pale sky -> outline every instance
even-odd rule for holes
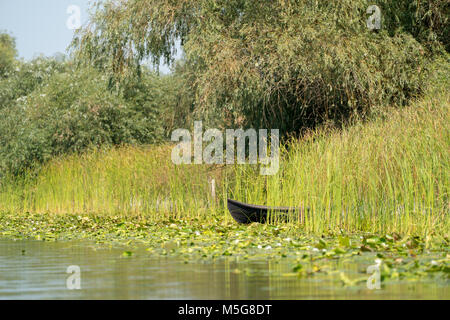
[[[29,60],[40,54],[47,56],[51,56],[58,52],[65,53],[67,48],[71,41],[74,33],[69,27],[77,23],[77,12],[68,10],[73,6],[79,8],[80,16],[80,23],[85,24],[88,18],[88,9],[93,0],[0,0],[0,31],[6,31],[15,37],[18,51],[20,57]],[[160,71],[164,73],[170,72],[167,66],[161,66]]]

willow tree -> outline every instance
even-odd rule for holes
[[[326,120],[340,121],[357,114],[364,115],[386,104],[402,104],[421,92],[422,78],[426,75],[426,62],[429,49],[418,41],[424,29],[433,31],[433,26],[421,26],[419,12],[430,12],[415,2],[415,6],[408,5],[411,1],[399,1],[394,8],[388,0],[378,0],[382,15],[382,28],[378,33],[367,29],[367,9],[372,2],[364,0],[342,0],[338,1],[320,0],[112,0],[99,3],[95,9],[90,21],[74,38],[73,45],[78,59],[96,66],[109,73],[112,79],[120,81],[138,76],[142,61],[149,58],[157,65],[162,58],[167,63],[172,63],[178,40],[185,54],[184,71],[190,87],[194,90],[196,116],[228,126],[268,126],[277,127],[288,132]],[[421,3],[440,2],[428,0]]]

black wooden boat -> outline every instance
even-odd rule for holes
[[[269,213],[277,220],[287,220],[290,214],[298,214],[300,219],[302,218],[302,208],[290,207],[272,207],[257,205],[253,205],[240,202],[234,200],[228,199],[227,202],[228,209],[235,221],[241,224],[248,224],[253,222],[266,223],[268,218]]]

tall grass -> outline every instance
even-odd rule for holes
[[[258,167],[247,165],[224,167],[201,165],[176,166],[171,163],[171,146],[125,147],[92,151],[81,155],[73,155],[53,160],[45,165],[36,177],[26,174],[19,178],[4,178],[0,186],[0,211],[52,213],[89,213],[123,215],[135,214],[157,219],[199,218],[207,221],[213,215],[224,215],[224,219],[230,219],[226,211],[226,197],[259,204],[299,206],[309,206],[310,210],[301,222],[294,219],[290,223],[302,223],[306,232],[392,232],[422,234],[436,233],[448,235],[450,223],[450,153],[450,99],[447,70],[426,96],[408,107],[387,109],[383,115],[369,122],[355,124],[341,130],[319,129],[298,140],[292,140],[282,146],[280,169],[276,175],[267,177],[259,175]],[[210,179],[216,180],[216,199],[211,194]]]
[[[307,206],[311,209],[304,218],[305,229],[316,233],[360,230],[374,232],[428,233],[433,232],[447,234],[450,230],[450,197],[450,116],[449,71],[448,64],[436,64],[434,80],[430,82],[427,95],[409,107],[385,109],[383,115],[369,122],[360,122],[341,130],[318,130],[299,140],[292,141],[286,145],[282,153],[281,167],[277,175],[266,178],[252,173],[248,166],[239,168],[236,177],[235,196],[253,203],[265,203],[272,205]]]
[[[174,218],[179,218],[184,215],[189,216],[197,216],[206,209],[216,206],[211,193],[211,180],[221,181],[222,170],[213,166],[175,166],[171,161],[171,148],[167,146],[143,147],[128,147],[95,150],[81,155],[70,155],[52,161],[43,167],[37,177],[33,178],[27,174],[20,178],[6,178],[3,182],[0,194],[0,211],[55,213],[137,214],[152,214],[157,213]]]
[[[405,110],[391,110],[389,120],[379,120],[369,123],[356,125],[342,131],[318,131],[303,139],[291,142],[284,151],[280,169],[277,175],[266,178],[249,172],[249,168],[241,167],[236,177],[235,197],[241,197],[249,202],[275,205],[306,206],[311,208],[304,221],[306,229],[316,232],[347,230],[363,230],[376,232],[393,231],[411,233],[432,231],[449,231],[450,147],[450,129],[449,95],[431,98]]]

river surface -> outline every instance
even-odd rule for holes
[[[114,247],[86,242],[57,242],[0,240],[0,299],[450,299],[449,285],[432,282],[399,282],[383,284],[382,289],[368,289],[366,283],[353,287],[345,287],[340,283],[338,275],[322,275],[304,278],[290,275],[294,262],[289,260],[273,261],[262,260],[256,261],[240,261],[235,258],[227,258],[206,261],[188,262],[175,258],[157,258],[143,248],[134,250],[132,256],[127,256],[123,247]],[[340,267],[350,276],[366,269],[370,262],[366,261],[359,263],[344,264]]]

